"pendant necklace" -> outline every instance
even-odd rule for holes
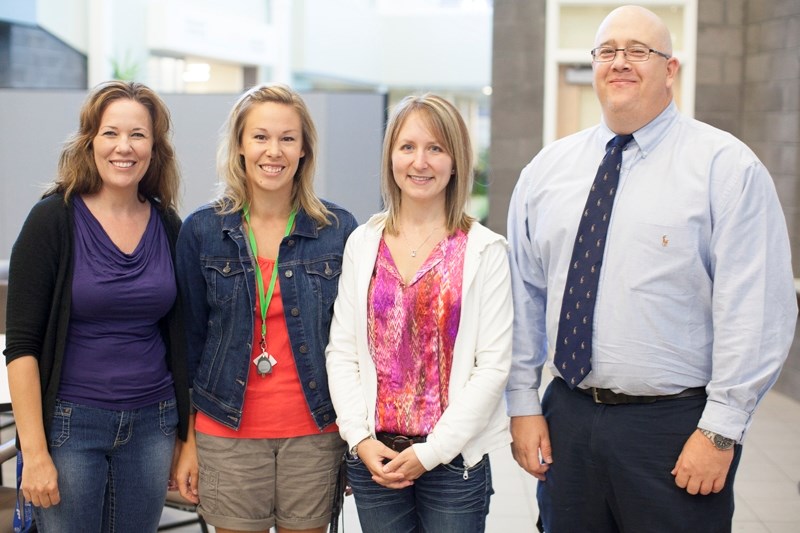
[[[413,247],[406,237],[404,232],[400,232],[403,238],[407,244],[409,246],[412,258],[416,258],[419,250],[433,235],[441,226],[436,226],[424,240],[420,244],[415,247]]]
[[[257,283],[257,290],[259,298],[260,312],[262,320],[261,329],[261,338],[260,342],[261,354],[257,356],[252,362],[256,366],[258,374],[263,378],[272,372],[272,368],[277,362],[273,356],[267,352],[266,345],[266,319],[267,311],[273,295],[278,271],[278,258],[276,257],[268,289],[265,294],[263,277],[258,262],[258,255],[256,239],[250,222],[249,205],[246,205],[243,210],[243,214],[248,226],[248,237],[255,260],[256,266],[255,271]],[[296,213],[296,209],[292,209],[287,222],[284,237],[288,236],[293,225]]]

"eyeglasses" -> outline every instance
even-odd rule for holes
[[[617,52],[622,51],[626,59],[630,62],[642,62],[647,61],[652,52],[668,60],[672,57],[671,56],[657,50],[643,46],[631,46],[624,48],[615,48],[608,46],[603,46],[591,50],[590,52],[595,62],[603,63],[612,61],[617,57]]]

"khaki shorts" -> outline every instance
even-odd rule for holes
[[[197,446],[199,469],[199,512],[208,523],[216,527],[247,531],[263,531],[276,525],[289,529],[310,529],[325,526],[330,522],[336,482],[346,445],[337,432],[286,439],[243,439],[216,437],[197,433]]]

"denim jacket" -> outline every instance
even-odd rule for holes
[[[247,236],[243,231],[241,213],[221,215],[209,204],[200,208],[186,218],[178,239],[177,250],[178,283],[185,301],[187,346],[190,381],[193,385],[192,402],[195,408],[222,424],[235,429],[239,428],[249,369],[253,338],[256,285],[254,263]],[[325,365],[325,354],[334,302],[336,298],[345,242],[357,224],[352,214],[334,204],[323,202],[339,220],[321,229],[302,209],[298,211],[293,232],[283,239],[279,248],[278,275],[291,348],[310,413],[321,430],[335,421]]]

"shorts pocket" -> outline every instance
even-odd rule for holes
[[[199,467],[199,477],[198,490],[202,509],[212,514],[217,513],[218,507],[218,502],[217,498],[218,494],[219,473],[215,470],[208,468],[201,464]]]

